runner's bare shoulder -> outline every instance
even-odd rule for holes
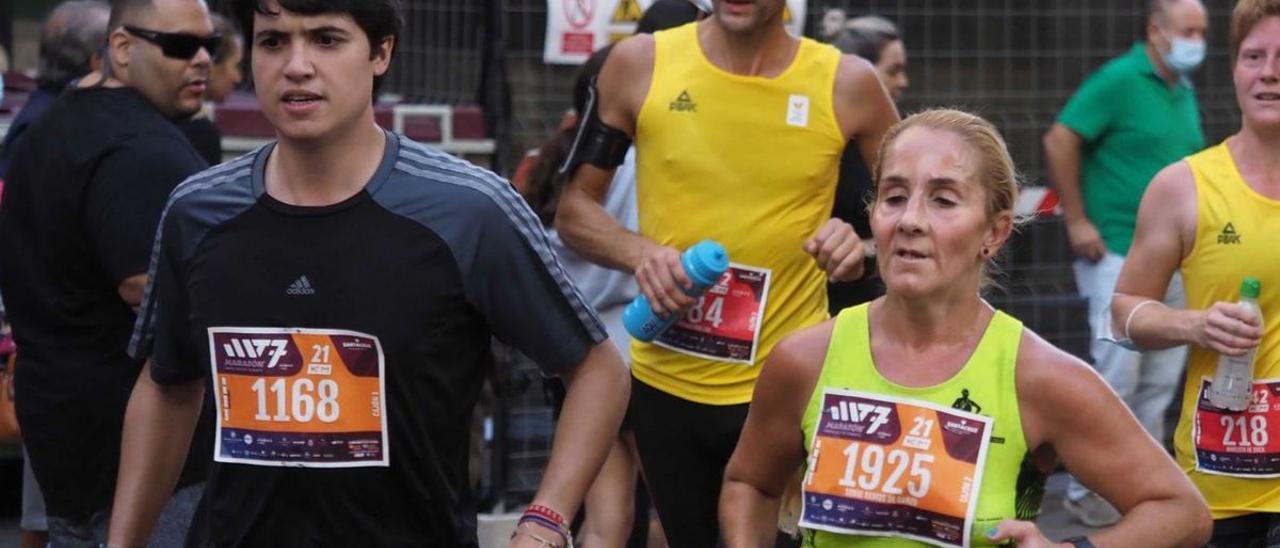
[[[852,139],[869,133],[876,136],[876,143],[881,133],[898,120],[895,107],[873,66],[864,58],[849,54],[842,54],[836,73],[833,94],[833,106],[840,125],[847,139]]]
[[[1015,376],[1020,410],[1028,448],[1033,450],[1053,437],[1049,429],[1076,423],[1091,409],[1097,409],[1100,398],[1116,398],[1115,394],[1093,368],[1080,359],[1057,347],[1029,329],[1024,328],[1017,359]]]
[[[614,46],[601,70],[598,85],[601,94],[602,116],[608,122],[615,122],[609,118],[615,113],[623,115],[632,122],[626,125],[633,126],[649,90],[654,70],[655,56],[655,41],[651,34],[637,34],[620,41]],[[611,115],[604,115],[605,111]]]
[[[862,57],[852,54],[842,54],[837,71],[835,89],[837,93],[854,93],[862,89],[875,89],[871,86],[879,86],[880,82],[874,67],[869,61]]]
[[[1183,258],[1191,251],[1191,247],[1194,243],[1198,212],[1195,176],[1188,162],[1183,159],[1165,167],[1155,175],[1144,193],[1139,210],[1138,219],[1140,231],[1145,223],[1158,230],[1176,230],[1182,240]]]

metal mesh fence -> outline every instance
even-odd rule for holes
[[[1041,180],[1040,137],[1072,92],[1088,74],[1144,36],[1145,2],[1139,0],[847,0],[808,4],[809,30],[811,35],[826,8],[843,8],[852,16],[877,13],[898,23],[905,39],[912,85],[902,105],[904,114],[928,106],[960,106],[990,117],[1005,133],[1017,163],[1032,182]],[[505,51],[512,98],[511,146],[520,150],[536,146],[555,126],[561,112],[567,108],[574,67],[551,66],[541,63],[546,0],[504,0],[502,9],[508,24]],[[1207,136],[1211,142],[1226,136],[1238,123],[1231,86],[1225,39],[1230,6],[1212,1],[1210,52],[1204,68],[1195,78],[1204,114]]]
[[[1145,0],[826,0],[809,3],[807,33],[811,36],[826,9],[841,8],[851,15],[876,14],[897,22],[904,36],[912,84],[901,106],[904,114],[929,106],[960,106],[991,118],[1004,131],[1017,163],[1031,182],[1041,181],[1040,136],[1085,76],[1144,36]],[[490,113],[491,129],[500,140],[501,168],[508,168],[521,151],[537,146],[553,130],[570,103],[570,87],[577,67],[543,64],[542,55],[547,13],[547,0],[405,0],[406,26],[386,90],[418,102],[483,105]],[[1209,142],[1223,138],[1239,124],[1230,79],[1226,37],[1230,4],[1210,1],[1210,51],[1204,67],[1195,77]],[[229,4],[228,0],[212,1],[215,8]]]
[[[957,106],[976,111],[993,120],[1003,130],[1018,164],[1031,182],[1041,181],[1040,136],[1084,77],[1143,36],[1145,0],[828,0],[808,3],[808,32],[811,36],[826,9],[843,8],[852,16],[875,13],[897,22],[905,39],[912,85],[901,106],[904,114],[929,106]],[[499,140],[501,170],[509,167],[520,152],[538,145],[555,127],[570,101],[570,87],[577,67],[542,63],[542,54],[547,12],[546,0],[405,0],[406,27],[399,45],[396,62],[385,89],[417,102],[482,105],[490,114],[491,130]],[[1209,142],[1221,139],[1239,124],[1231,84],[1226,38],[1230,4],[1210,1],[1210,51],[1204,67],[1195,77]],[[214,9],[225,9],[230,0],[213,0]]]

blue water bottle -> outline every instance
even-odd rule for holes
[[[687,276],[693,284],[692,288],[685,291],[689,295],[696,298],[716,282],[729,267],[729,259],[726,251],[722,245],[712,240],[704,240],[686,250],[681,257],[681,263]],[[654,313],[644,294],[640,294],[623,310],[623,320],[625,328],[632,337],[644,342],[650,342],[655,339],[679,319],[680,314],[670,314],[666,317],[659,316]]]

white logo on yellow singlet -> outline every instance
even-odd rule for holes
[[[800,127],[807,127],[809,122],[809,109],[810,101],[808,95],[800,95],[790,95],[788,101],[786,121],[788,125]]]

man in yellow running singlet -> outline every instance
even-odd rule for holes
[[[1280,231],[1280,0],[1241,0],[1234,10],[1231,27],[1234,84],[1242,118],[1241,130],[1221,143],[1165,168],[1154,178],[1141,203],[1133,248],[1119,279],[1113,302],[1113,326],[1117,334],[1148,350],[1191,343],[1182,411],[1174,441],[1179,464],[1204,496],[1216,521],[1211,546],[1278,546],[1280,540],[1280,420],[1280,298],[1280,250],[1274,238]],[[1240,413],[1218,408],[1206,399],[1220,356],[1240,356],[1255,350],[1253,401]],[[1243,277],[1255,277],[1261,281],[1260,307],[1265,324],[1237,303]],[[1158,302],[1172,274],[1180,269],[1185,285],[1187,310],[1171,309]]]
[[[840,155],[853,138],[870,166],[874,162],[884,133],[898,117],[871,64],[810,40],[793,37],[784,31],[784,0],[714,0],[711,15],[701,22],[620,42],[611,53],[597,82],[598,104],[585,119],[579,142],[588,150],[620,150],[619,146],[589,147],[635,137],[639,234],[625,230],[600,207],[617,158],[578,166],[561,199],[555,225],[564,241],[583,257],[609,267],[635,273],[639,287],[658,314],[688,314],[653,344],[632,342],[634,387],[629,416],[634,428],[642,466],[668,539],[674,548],[713,546],[718,536],[716,507],[723,471],[738,438],[761,363],[781,336],[826,319],[826,280],[855,280],[862,275],[864,250],[851,225],[830,218]],[[723,243],[733,265],[705,297],[695,300],[682,291],[691,285],[680,264],[680,252],[706,238]]]

